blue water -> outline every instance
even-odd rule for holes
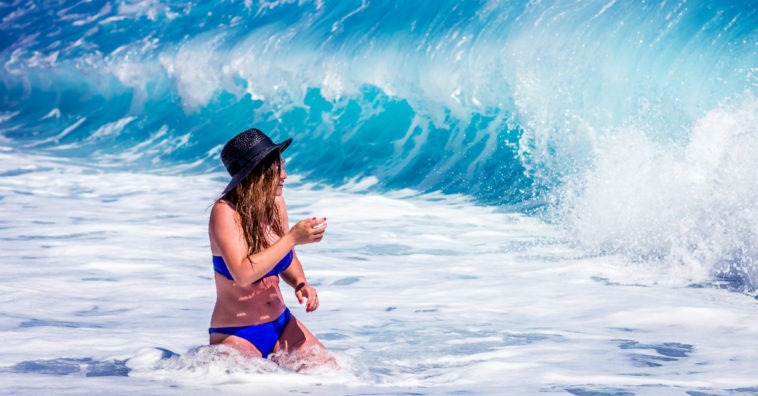
[[[430,238],[406,244],[380,219],[374,233],[342,235],[363,248],[341,246],[329,252],[379,263],[389,250],[403,257],[429,256],[454,267],[445,259],[503,244],[499,262],[517,254],[515,276],[548,283],[551,278],[531,272],[526,264],[567,269],[571,276],[610,288],[671,287],[653,295],[725,292],[750,300],[758,289],[758,205],[755,173],[758,163],[758,35],[758,7],[751,1],[555,1],[297,2],[296,1],[191,3],[162,1],[0,2],[0,204],[8,217],[0,224],[4,250],[22,255],[29,265],[40,259],[35,252],[50,248],[74,260],[86,247],[133,243],[126,234],[140,232],[139,219],[157,219],[180,228],[190,224],[200,231],[184,242],[203,244],[203,213],[183,212],[162,203],[190,183],[209,201],[225,179],[218,155],[223,144],[234,134],[255,125],[279,141],[293,136],[287,165],[298,191],[325,191],[314,205],[304,196],[296,206],[342,213],[333,203],[344,190],[356,196],[355,212],[374,211],[384,205],[431,205],[449,217],[419,220],[421,234]],[[88,356],[59,355],[3,362],[13,372],[86,372],[88,366],[121,373],[134,352],[124,351],[106,363]],[[643,350],[632,357],[632,367],[668,364],[671,350],[688,356],[700,339],[635,340],[600,332],[620,349]],[[512,241],[508,230],[483,231],[467,208],[479,204],[498,215],[525,215],[555,227],[515,232],[532,242]],[[586,382],[516,387],[520,390],[559,389],[575,394],[626,394],[629,388],[619,382],[592,388],[589,376]],[[452,248],[432,237],[450,227],[468,236],[483,233],[486,244]],[[430,362],[416,366],[396,356],[415,377],[395,385],[408,389],[442,384],[424,381]],[[91,273],[87,266],[76,279],[115,283],[145,279],[117,272]],[[19,322],[41,326],[85,328],[72,316],[25,318]],[[572,334],[560,324],[583,317],[582,331],[592,328],[590,312],[553,323],[526,316],[550,329],[547,336]],[[399,373],[378,356],[358,354],[357,360],[368,366],[368,376]],[[689,392],[749,388],[756,384],[737,381],[732,387],[718,382],[690,384]],[[368,274],[361,272],[324,281],[330,287],[356,287]],[[531,327],[506,334],[493,329],[499,348],[511,345],[501,340],[541,332]],[[75,203],[103,209],[103,224],[121,224],[112,231]],[[639,324],[663,339],[674,333],[651,324]],[[594,259],[636,269],[620,275]],[[672,316],[688,318],[687,307],[674,303]],[[420,274],[426,281],[446,281],[442,275]],[[82,229],[58,234],[56,227],[74,225]],[[577,269],[568,264],[578,258],[590,260]],[[580,302],[593,307],[594,297],[582,294]],[[161,244],[139,242],[154,254]],[[481,351],[465,343],[457,353]],[[173,231],[156,231],[148,234],[161,239]],[[120,259],[102,252],[101,263]],[[706,371],[705,378],[723,374],[722,370]],[[474,295],[484,285],[464,287]],[[346,336],[339,328],[322,333]],[[399,202],[365,197],[391,196]],[[395,298],[391,312],[405,303]],[[17,214],[35,210],[28,220]],[[598,294],[606,300],[617,291]],[[131,211],[145,214],[132,220]],[[358,329],[347,337],[362,337]]]
[[[100,2],[54,4],[23,2],[2,7],[2,101],[5,118],[3,135],[17,146],[56,151],[62,155],[98,159],[126,151],[135,152],[122,167],[158,170],[178,165],[195,172],[219,167],[215,154],[228,137],[254,124],[280,139],[294,135],[300,146],[293,168],[336,186],[356,177],[376,176],[380,187],[464,193],[493,204],[543,203],[543,192],[560,184],[563,178],[585,170],[600,137],[631,124],[661,143],[686,141],[692,124],[716,105],[756,90],[756,9],[751,2],[650,3],[588,2],[448,2],[399,4],[392,2],[284,2],[249,4],[234,2],[215,4],[129,2],[121,4]]]

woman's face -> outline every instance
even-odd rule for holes
[[[285,169],[285,164],[284,160],[281,160],[279,179],[279,183],[277,187],[276,194],[277,196],[281,196],[283,191],[283,184],[287,177],[287,175]]]

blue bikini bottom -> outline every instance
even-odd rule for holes
[[[271,322],[254,325],[238,327],[231,327],[209,328],[209,334],[218,333],[237,336],[248,341],[258,348],[264,359],[271,353],[289,320],[291,316],[289,309],[285,308],[285,310],[278,318]]]

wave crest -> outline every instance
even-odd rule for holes
[[[720,106],[708,113],[694,124],[690,139],[685,145],[663,144],[634,129],[625,129],[606,139],[597,147],[593,169],[572,182],[566,190],[564,212],[572,234],[579,243],[600,252],[621,253],[633,259],[651,260],[681,267],[676,271],[679,281],[706,282],[712,275],[730,282],[732,287],[747,291],[756,290],[758,283],[758,188],[755,173],[758,162],[758,98],[748,95],[734,103]]]

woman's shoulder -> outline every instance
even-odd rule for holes
[[[233,217],[237,215],[235,208],[235,206],[232,202],[222,199],[218,199],[214,204],[211,210],[211,218],[218,217],[226,217],[231,216]]]

